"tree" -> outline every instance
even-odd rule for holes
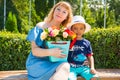
[[[13,19],[12,18],[13,24],[13,32],[18,33],[19,32],[17,26],[18,28],[17,24],[17,20],[15,15],[14,13],[12,17]]]
[[[39,17],[41,20],[45,20],[44,19],[47,15],[49,11],[54,4],[53,0],[35,0],[35,10],[37,15],[39,15]]]
[[[96,23],[95,21],[96,25],[97,26],[99,26],[97,27],[102,28],[104,25],[104,12],[102,8],[101,8],[97,10],[96,17]]]
[[[30,0],[23,0],[25,1],[21,0],[16,0],[18,1],[14,0],[11,0],[12,4],[9,6],[14,5],[15,8],[17,12],[18,26],[19,32],[22,33],[22,31],[23,33],[22,28],[28,26],[28,21],[29,7],[29,3],[28,5],[29,1]],[[12,11],[14,14],[13,10]],[[24,24],[25,23],[27,24]],[[22,25],[23,24],[25,25]]]
[[[12,32],[18,33],[17,24],[17,20],[15,14],[12,14],[12,12],[9,12],[8,17],[6,23],[6,30]]]
[[[115,22],[115,15],[114,11],[110,10],[112,11],[108,11],[107,9],[107,13],[106,24],[107,27],[114,27],[116,25]]]
[[[88,23],[92,26],[95,26],[94,23],[95,25],[95,21],[94,16],[91,11],[89,7],[88,6],[87,2],[85,1],[84,1],[82,9],[82,15],[85,19],[87,23]]]
[[[104,25],[104,10],[101,8],[97,10],[96,20],[95,24],[96,22],[96,26],[99,26],[97,27],[102,28]],[[109,8],[107,8],[106,11],[106,27],[109,27],[115,25],[115,19],[114,12],[112,11],[108,11]]]
[[[13,29],[11,28],[12,26],[11,27],[12,23],[12,12],[9,12],[6,22],[6,29],[7,31],[11,31],[11,33]]]
[[[109,11],[111,11],[111,10],[115,12],[115,16],[116,22],[119,26],[120,24],[120,0],[109,0],[109,7],[110,5]]]

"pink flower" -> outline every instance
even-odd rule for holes
[[[59,34],[59,30],[57,29],[55,29],[50,32],[50,36],[54,37],[58,35]]]
[[[48,32],[51,32],[53,30],[50,26],[48,29]]]

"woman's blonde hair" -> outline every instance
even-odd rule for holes
[[[53,7],[50,11],[47,17],[46,17],[44,21],[48,23],[49,22],[53,19],[53,15],[56,8],[56,7],[61,6],[62,6],[68,10],[68,14],[67,18],[60,24],[66,27],[71,21],[73,16],[72,11],[72,9],[69,3],[64,1],[60,1],[60,2],[53,6]]]

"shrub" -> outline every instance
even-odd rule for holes
[[[100,29],[93,29],[88,33],[84,35],[86,39],[88,39],[91,43],[93,50],[95,61],[95,67],[98,68],[120,68],[120,37],[120,27],[115,27],[117,28]],[[30,44],[26,39],[25,40],[26,36],[25,34],[17,34],[3,31],[1,32],[0,33],[0,70],[15,70],[26,69],[25,67],[25,63],[28,55],[30,51]]]
[[[0,32],[0,70],[16,70],[25,69],[25,66],[26,58],[28,55],[30,51],[30,45],[25,39],[26,35],[20,34],[15,34],[8,32]]]
[[[92,30],[87,34],[85,36],[89,41],[90,39],[93,49],[95,61],[95,64],[97,68],[120,68],[120,58],[119,60],[120,54],[120,27],[115,27],[117,28],[100,29],[94,29]]]

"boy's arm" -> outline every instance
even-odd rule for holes
[[[94,59],[93,55],[89,56],[88,57],[89,64],[91,71],[91,73],[93,74],[97,73],[96,72],[94,65]]]
[[[92,55],[90,56],[88,56],[89,65],[91,69],[94,69],[94,59]]]

